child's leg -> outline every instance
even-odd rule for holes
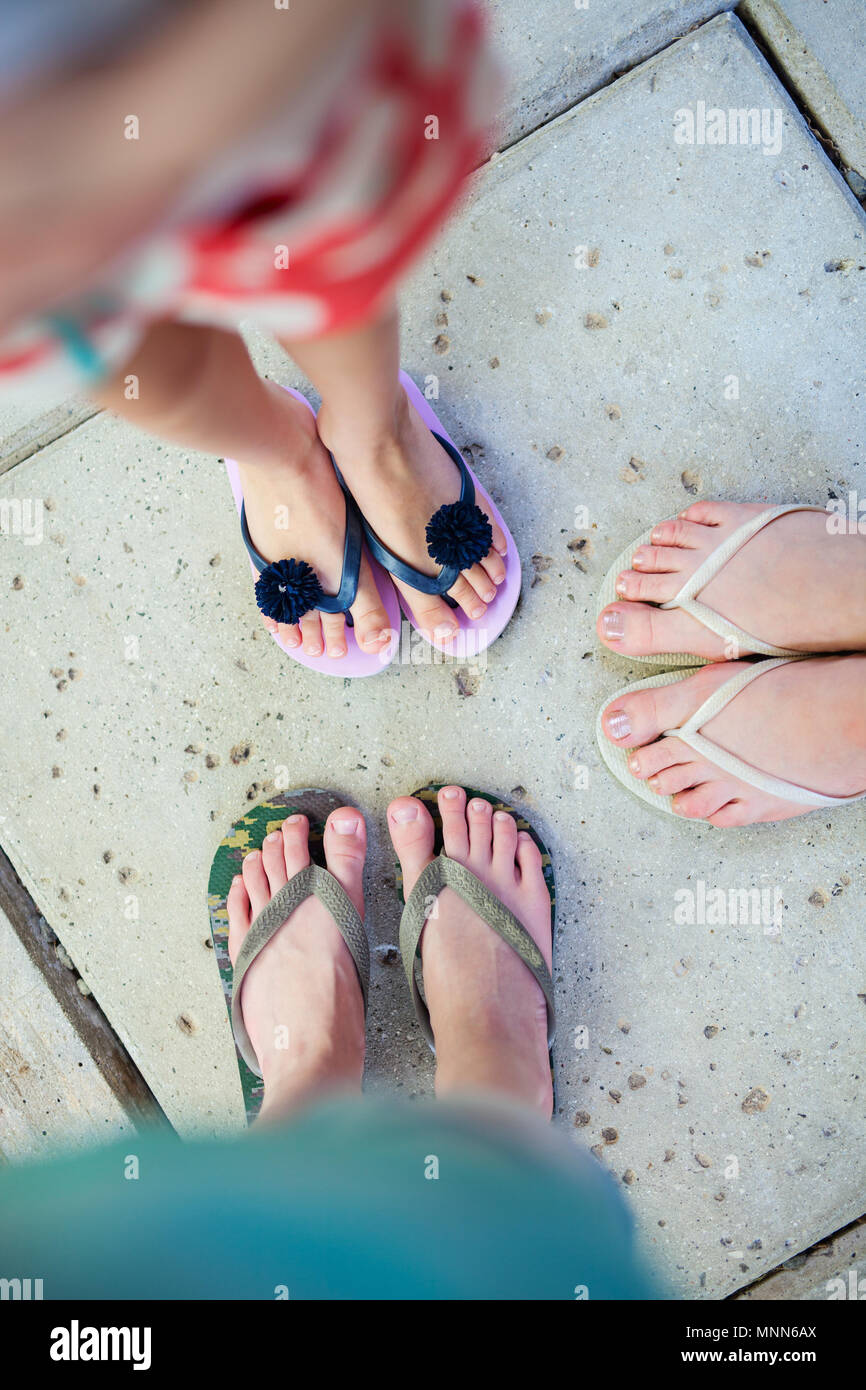
[[[425,526],[437,508],[459,496],[459,479],[455,467],[409,403],[399,381],[399,339],[397,313],[392,304],[375,321],[338,335],[305,342],[280,341],[321,393],[322,405],[318,419],[319,436],[333,453],[349,487],[374,530],[393,551],[423,571],[435,574],[438,568],[426,551]],[[493,547],[482,562],[463,572],[449,592],[472,618],[481,618],[505,575],[505,539],[494,523]],[[453,613],[443,599],[403,588],[421,628],[430,633],[440,629],[439,642],[458,629]]]

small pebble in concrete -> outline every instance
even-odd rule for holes
[[[92,996],[92,990],[83,977],[79,977],[76,982],[77,987],[82,996],[87,997]]]
[[[685,469],[681,475],[681,481],[683,486],[686,491],[694,495],[698,493],[701,487],[701,477],[700,473],[692,469]]]
[[[675,267],[670,267],[666,273],[671,280],[681,280],[684,276],[684,272],[681,268]]]
[[[574,1119],[574,1127],[586,1127],[591,1121],[591,1116],[589,1112],[581,1110],[581,1111],[576,1112]]]
[[[814,907],[819,908],[824,908],[829,900],[829,896],[822,888],[817,888],[808,896],[808,903]]]
[[[219,566],[222,558],[220,553],[216,553],[209,561],[210,567],[215,568]]]
[[[663,1162],[668,1163],[673,1161],[675,1157],[675,1151],[671,1149],[666,1149]]]
[[[65,679],[60,679],[56,685],[56,689],[61,692],[65,690],[68,686],[69,682]]]
[[[630,1167],[622,1174],[622,1180],[625,1185],[632,1185],[636,1179],[636,1174]]]
[[[82,672],[75,668],[69,668],[67,673],[70,681],[76,681],[82,678]]]
[[[621,1092],[615,1089],[610,1089],[608,1093],[610,1097],[614,1102],[618,1104],[622,1100]]]
[[[57,779],[63,776],[62,770],[59,766],[55,765],[52,767],[51,774],[53,779]]]
[[[455,680],[458,696],[466,698],[477,695],[483,682],[483,676],[481,672],[465,667],[455,672]]]
[[[55,737],[57,742],[61,742],[65,741],[68,737],[68,732],[65,728],[60,728],[56,733]]]
[[[221,765],[221,760],[218,755],[209,752],[205,757],[205,764],[208,769],[213,769]]]
[[[748,1114],[753,1114],[766,1110],[771,1101],[771,1095],[762,1087],[759,1086],[752,1089],[747,1095],[743,1101],[741,1107],[744,1112]]]
[[[604,406],[605,413],[610,420],[619,420],[622,416],[621,408],[616,403],[609,403]]]
[[[635,1090],[641,1089],[643,1087],[647,1084],[647,1078],[643,1075],[639,1073],[632,1073],[628,1078],[628,1085],[630,1089]]]
[[[587,330],[594,331],[606,329],[608,325],[608,320],[604,315],[594,312],[588,312],[585,316],[584,321],[584,325]]]
[[[645,461],[636,456],[631,456],[627,465],[621,472],[620,476],[622,480],[627,483],[632,484],[644,478],[646,465]]]
[[[545,324],[553,317],[553,311],[548,308],[537,310],[535,316],[536,321],[540,326]]]
[[[443,289],[440,293],[440,297],[441,301],[446,303],[451,302],[453,297],[451,292],[447,289]]]
[[[234,746],[229,753],[230,761],[235,765],[241,764],[249,760],[254,750],[254,746],[250,743],[241,743]]]
[[[118,878],[122,884],[126,885],[138,880],[140,876],[139,872],[135,867],[129,866],[123,866],[118,871]]]
[[[185,746],[185,752],[188,754],[199,754],[203,751],[202,744],[191,743]]]
[[[706,1155],[702,1153],[695,1153],[694,1157],[697,1163],[704,1169],[711,1167],[711,1159]]]
[[[24,588],[24,584],[25,582],[22,576],[19,574],[13,577],[11,585],[12,589],[20,591]]]
[[[435,326],[440,327],[447,327],[449,323],[448,314],[444,310],[437,313],[434,319]]]
[[[445,334],[439,334],[434,340],[432,345],[434,352],[438,355],[446,355],[450,349],[450,339]]]
[[[711,1039],[718,1035],[719,1029],[716,1025],[707,1025],[703,1030],[705,1038]]]
[[[489,367],[494,370],[500,366],[500,359],[494,355],[489,361]]]
[[[381,964],[390,965],[397,963],[400,959],[400,954],[399,950],[395,945],[389,944],[381,944],[374,948],[374,953]]]
[[[189,1036],[195,1034],[199,1028],[199,1023],[195,1016],[189,1012],[184,1012],[177,1017],[177,1027],[184,1033]]]
[[[603,1140],[606,1145],[612,1145],[617,1143],[619,1137],[617,1129],[612,1127],[606,1127],[601,1131]]]
[[[663,248],[665,256],[671,256],[675,254],[675,248],[672,244],[668,243]]]
[[[109,849],[103,852],[102,857],[104,863],[108,864],[114,857],[114,852]]]
[[[554,445],[547,451],[546,456],[548,459],[554,462],[560,462],[565,455],[565,451],[558,445]]]
[[[183,775],[183,781],[189,783],[193,783],[198,781],[198,772],[194,770],[187,770]]]
[[[482,277],[467,273],[466,278],[469,281],[473,284],[482,288],[485,282]]]

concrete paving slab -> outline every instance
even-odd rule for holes
[[[862,1301],[866,1296],[866,1216],[860,1221],[808,1251],[795,1257],[758,1284],[735,1295],[736,1301]]]
[[[4,983],[0,999],[0,1157],[10,1163],[45,1158],[54,1153],[112,1141],[135,1130],[11,926],[7,917],[0,911],[0,977]]]
[[[528,5],[521,0],[487,0],[494,29],[511,80],[504,107],[501,145],[509,145],[609,82],[613,76],[650,57],[687,33],[691,27],[735,6],[737,0],[601,0],[562,0],[554,5]]]
[[[820,5],[813,0],[745,0],[740,9],[745,20],[758,32],[808,111],[812,112],[823,130],[831,137],[842,159],[854,175],[851,181],[859,197],[866,193],[866,7],[861,0],[824,0]]]
[[[204,890],[213,849],[241,808],[277,785],[337,785],[367,811],[372,840],[369,911],[373,945],[396,942],[398,915],[383,813],[389,798],[431,779],[454,779],[507,794],[539,825],[557,861],[558,1120],[622,1179],[648,1247],[675,1291],[689,1297],[722,1297],[861,1215],[864,1180],[862,1073],[866,806],[726,834],[654,816],[610,780],[593,745],[596,708],[626,679],[646,674],[600,651],[594,639],[595,595],[609,562],[653,520],[676,512],[694,495],[817,502],[857,488],[865,435],[861,382],[864,305],[855,270],[824,267],[864,257],[864,216],[735,19],[721,18],[532,137],[487,168],[468,208],[408,289],[405,366],[439,395],[437,409],[512,523],[526,576],[518,617],[476,671],[419,661],[416,647],[378,678],[345,686],[297,669],[256,629],[253,596],[226,480],[218,463],[149,442],[108,417],[97,417],[6,475],[5,496],[53,498],[41,546],[11,535],[0,549],[7,735],[0,757],[3,845],[173,1121],[185,1133],[239,1125],[243,1113],[207,926]],[[415,1026],[399,964],[374,956],[367,1085],[413,1096],[431,1092],[431,1060]],[[675,112],[698,103],[783,111],[783,150],[675,143]],[[677,926],[674,908],[699,887],[763,890],[782,904],[779,933],[757,920]],[[259,361],[287,383],[299,380],[273,348],[258,348]]]

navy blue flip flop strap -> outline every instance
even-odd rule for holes
[[[303,613],[313,609],[330,614],[345,613],[347,624],[352,626],[352,617],[348,610],[356,598],[363,543],[362,523],[356,504],[340,479],[346,506],[346,526],[341,580],[337,595],[328,595],[322,590],[314,569],[305,562],[292,559],[269,563],[258,551],[251,539],[243,503],[240,518],[242,539],[252,562],[259,575],[256,585],[256,599],[261,612],[279,622],[295,624]]]
[[[455,607],[455,601],[448,597],[447,591],[452,588],[462,570],[481,558],[489,550],[492,534],[488,523],[484,522],[490,539],[477,541],[476,548],[480,553],[468,560],[460,557],[450,561],[446,558],[438,575],[431,576],[416,569],[391,551],[379,538],[362,515],[361,520],[366,541],[371,553],[381,566],[397,579],[425,594],[445,597],[448,603]],[[451,443],[435,431],[430,431],[459,470],[461,485],[459,501],[441,508],[428,527],[428,542],[431,528],[442,513],[452,512],[459,507],[464,508],[464,515],[476,511],[474,482],[461,455]],[[470,526],[479,526],[470,515]]]

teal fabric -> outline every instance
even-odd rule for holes
[[[490,1102],[454,1105],[363,1099],[330,1102],[303,1113],[283,1129],[254,1131],[233,1141],[181,1144],[175,1137],[139,1136],[94,1153],[0,1173],[0,1277],[43,1278],[44,1298],[215,1299],[627,1299],[660,1297],[636,1258],[629,1217],[618,1186],[594,1159],[552,1129]]]

